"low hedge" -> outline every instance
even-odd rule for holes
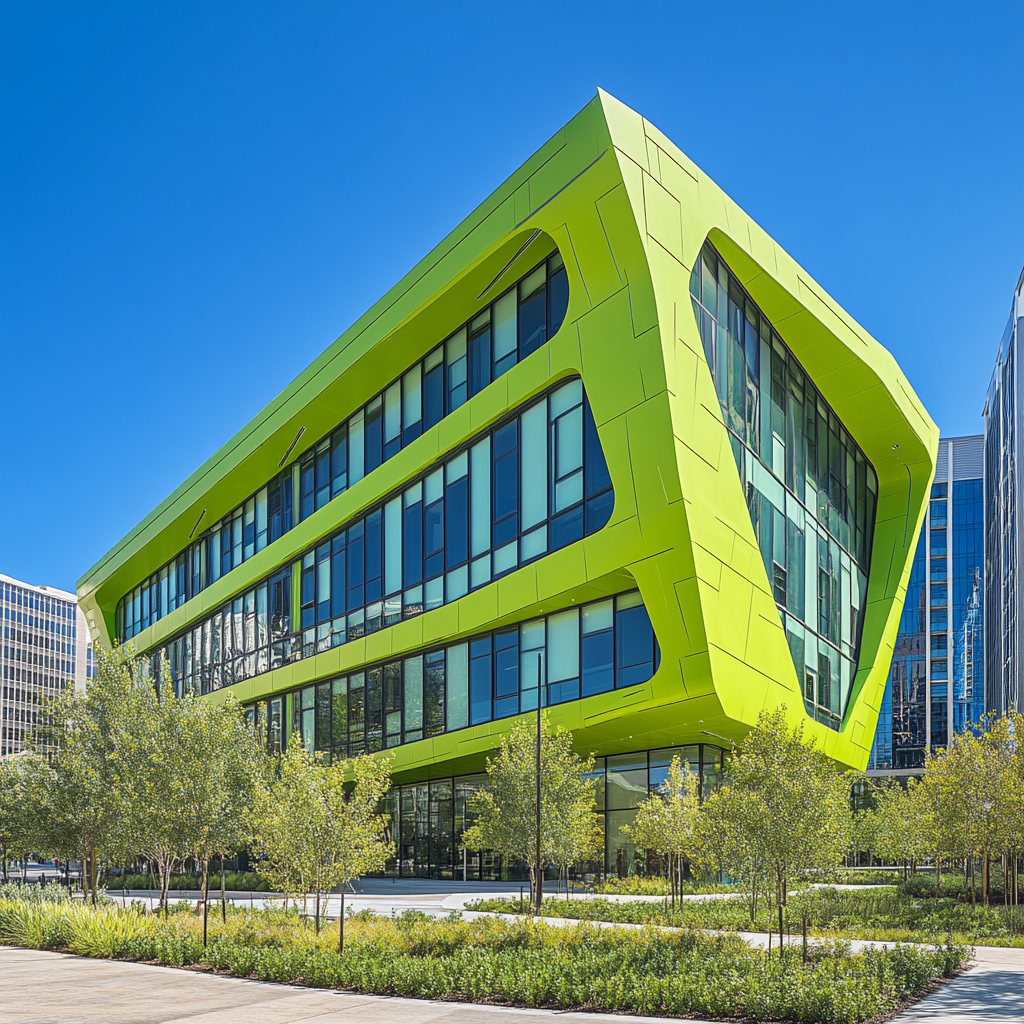
[[[232,891],[269,891],[269,885],[255,872],[225,872],[225,889]],[[146,874],[128,874],[122,877],[111,877],[108,881],[108,890],[115,892],[123,888],[130,889],[159,889],[159,881],[157,877]],[[187,875],[177,874],[170,877],[170,890],[201,891],[202,879],[200,875]],[[220,872],[211,872],[208,883],[212,894],[220,891]]]

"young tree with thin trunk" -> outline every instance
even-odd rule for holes
[[[755,845],[750,837],[755,819],[761,812],[756,795],[724,784],[704,801],[697,821],[696,850],[696,863],[707,870],[712,870],[739,880],[749,893],[748,907],[751,926],[756,922],[759,899],[763,896],[766,868]]]
[[[789,882],[796,874],[808,871],[833,871],[841,862],[853,832],[850,799],[851,778],[804,736],[802,723],[790,728],[784,707],[772,712],[764,711],[729,761],[726,786],[704,805],[712,825],[726,832],[719,845],[744,853],[743,859],[754,867],[750,870],[766,872],[771,882],[781,941],[785,928],[785,912]]]
[[[873,806],[864,812],[858,827],[863,838],[870,843],[868,848],[881,859],[902,864],[905,878],[927,856],[936,851],[934,822],[914,780],[909,780],[906,786],[897,781],[885,779],[874,782],[871,791]]]
[[[673,909],[676,904],[676,897],[681,893],[683,864],[695,856],[697,827],[700,810],[700,787],[699,776],[682,763],[676,755],[671,762],[666,781],[638,809],[633,824],[620,827],[622,831],[630,837],[636,847],[663,855],[667,862]]]
[[[112,651],[96,650],[96,674],[84,693],[68,689],[44,708],[45,720],[38,747],[37,770],[33,772],[39,846],[68,860],[80,860],[93,904],[97,896],[97,872],[100,855],[121,860],[129,842],[129,820],[123,811],[136,778],[121,756],[123,751],[137,743],[146,723],[151,702],[148,689],[138,684],[135,658],[130,647],[117,647]]]
[[[388,818],[377,810],[390,784],[390,758],[365,756],[326,765],[298,744],[292,744],[280,759],[278,776],[261,795],[253,821],[253,840],[265,859],[259,870],[285,885],[285,892],[311,891],[315,897],[315,925],[320,932],[322,899],[333,887],[341,886],[341,909],[339,927],[339,949],[344,947],[344,887],[352,880],[384,866],[394,849],[387,836]]]
[[[9,882],[8,863],[13,856],[22,856],[32,845],[35,817],[33,803],[32,773],[28,759],[31,755],[0,759],[0,865],[3,883]]]
[[[487,758],[488,788],[475,792],[469,806],[477,820],[464,834],[463,841],[467,849],[496,851],[508,860],[524,860],[529,867],[531,903],[536,914],[540,913],[543,888],[543,864],[564,862],[567,836],[594,836],[592,819],[595,803],[596,780],[590,775],[594,768],[594,757],[582,758],[572,750],[572,734],[563,728],[553,729],[544,713],[540,751],[540,843],[538,839],[537,731],[535,721],[525,717],[513,723],[510,732],[503,736],[497,756]]]
[[[1014,765],[1020,741],[1009,718],[991,716],[984,724],[984,731],[960,733],[950,747],[927,755],[925,766],[924,784],[936,826],[954,847],[970,860],[980,858],[982,873],[982,899],[986,905],[989,900],[989,872],[992,859],[1002,855],[1010,838],[1014,813]],[[975,888],[971,886],[973,901]]]
[[[260,782],[264,774],[264,756],[238,703],[230,696],[222,703],[216,704],[189,696],[179,701],[170,693],[161,699],[175,705],[173,717],[177,720],[178,797],[176,807],[188,852],[196,861],[202,878],[203,936],[206,945],[209,896],[209,868],[214,857],[220,856],[223,876],[223,856],[233,853],[245,844]],[[226,919],[225,895],[222,886],[222,918]]]

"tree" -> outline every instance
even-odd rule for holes
[[[765,873],[765,865],[752,838],[753,824],[761,811],[756,794],[726,785],[710,795],[704,802],[697,822],[696,847],[696,862],[703,867],[726,874],[741,881],[750,893],[749,912],[751,925],[755,924],[761,886]]]
[[[903,863],[905,872],[916,869],[917,863],[937,850],[934,824],[927,801],[923,799],[917,782],[911,778],[905,787],[895,780],[877,780],[872,786],[873,807],[864,812],[859,830],[869,849],[882,859]]]
[[[563,727],[552,731],[547,714],[543,715],[540,754],[540,858],[537,854],[537,735],[533,723],[525,718],[515,722],[510,732],[503,737],[497,756],[486,759],[489,788],[477,791],[470,800],[470,809],[476,816],[476,823],[464,833],[463,842],[468,849],[493,849],[509,860],[523,859],[529,867],[531,900],[535,913],[540,913],[543,883],[543,863],[553,862],[563,864],[566,856],[578,857],[593,840],[596,780],[588,776],[594,769],[594,757],[582,758],[572,750],[572,734]]]
[[[32,785],[38,801],[37,845],[66,859],[82,861],[88,888],[96,902],[98,859],[101,853],[115,857],[127,848],[129,833],[125,805],[136,778],[120,754],[138,743],[140,731],[145,729],[150,690],[137,682],[136,660],[130,647],[115,647],[112,651],[96,650],[96,674],[85,693],[69,689],[46,705],[44,727],[40,733]]]
[[[850,779],[804,735],[802,723],[790,730],[784,708],[761,713],[756,724],[733,755],[729,763],[727,784],[704,805],[711,825],[722,832],[711,844],[727,852],[728,859],[746,866],[748,877],[765,873],[771,882],[781,935],[784,931],[788,884],[794,873],[812,870],[834,870],[841,861],[851,838]]]
[[[264,772],[264,755],[238,703],[230,696],[219,705],[191,696],[177,700],[172,693],[162,697],[167,712],[176,705],[165,720],[174,723],[178,790],[174,812],[180,819],[184,848],[195,860],[202,876],[204,945],[206,941],[209,894],[209,870],[211,859],[220,856],[222,917],[226,920],[226,901],[223,883],[223,858],[245,845],[259,784]]]
[[[985,731],[961,733],[951,747],[927,755],[923,785],[937,828],[945,837],[950,848],[969,858],[980,857],[982,869],[982,899],[987,904],[989,900],[989,870],[991,858],[1005,852],[1013,834],[1015,798],[1018,803],[1015,762],[1019,757],[1016,723],[1008,717],[996,718],[992,716],[985,724]]]
[[[33,823],[36,818],[32,806],[33,794],[31,754],[18,757],[0,759],[0,863],[4,883],[8,881],[8,861],[14,854],[22,858],[33,843]]]
[[[326,764],[311,755],[299,744],[292,744],[280,759],[280,774],[263,793],[254,820],[254,841],[258,843],[267,862],[263,870],[279,882],[286,893],[314,891],[316,929],[319,934],[321,897],[335,886],[341,886],[341,909],[339,927],[339,951],[344,949],[344,888],[351,880],[371,871],[381,869],[394,850],[387,836],[388,817],[376,812],[390,785],[390,759],[368,756]]]
[[[683,765],[679,757],[674,756],[670,765],[667,780],[638,809],[633,824],[621,826],[621,830],[629,836],[637,847],[665,855],[667,861],[673,908],[681,888],[683,863],[694,856],[697,825],[700,808],[700,789],[699,776]]]
[[[167,688],[158,695],[151,687],[145,686],[146,697],[138,728],[129,735],[118,753],[118,759],[133,782],[122,805],[128,842],[133,850],[147,858],[156,868],[160,891],[159,905],[167,913],[170,879],[174,870],[190,852],[190,827],[193,810],[188,794],[189,784],[188,772],[194,768],[189,731],[189,704],[197,699],[190,695],[180,700]]]

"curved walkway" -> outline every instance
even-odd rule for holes
[[[121,961],[99,960],[0,946],[0,1024],[299,1024],[551,1024],[653,1024],[658,1018],[503,1007],[374,996],[330,990],[318,990]],[[1003,1024],[1024,1019],[1024,949],[978,948],[975,967],[897,1017],[892,1024]]]

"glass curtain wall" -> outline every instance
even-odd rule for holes
[[[413,877],[475,881],[524,881],[528,877],[524,863],[506,863],[493,852],[468,851],[461,843],[462,834],[474,823],[469,804],[473,793],[487,786],[486,774],[445,778],[392,788],[385,799],[383,810],[390,815],[397,854],[384,871],[384,876]],[[664,782],[673,756],[677,756],[700,776],[705,796],[720,783],[725,751],[709,743],[596,758],[594,776],[597,780],[597,811],[606,843],[604,863],[586,864],[586,870],[599,871],[624,877],[662,872],[663,868],[656,857],[639,855],[621,830],[621,825],[633,823],[638,805]],[[545,873],[555,878],[556,868],[551,864]]]
[[[226,574],[345,491],[548,341],[560,328],[568,306],[568,283],[563,261],[557,253],[542,262],[332,432],[313,445],[298,460],[199,537],[182,552],[119,601],[116,613],[116,631],[120,640],[129,639]]]
[[[930,724],[931,743],[935,746],[946,746],[948,741],[947,689],[949,674],[949,640],[948,505],[948,484],[942,481],[932,485],[928,516],[929,576],[929,630],[931,719]],[[925,750],[928,742],[926,730],[921,735],[921,748],[914,756],[914,767],[923,766]],[[922,694],[922,706],[928,697]],[[923,706],[918,715],[925,716]],[[908,750],[907,761],[912,756]]]
[[[158,684],[163,680],[163,658],[166,653],[171,682],[177,691],[209,692],[359,638],[455,600],[523,565],[599,530],[611,516],[614,494],[593,418],[578,377],[555,388],[508,421],[499,424],[374,509],[306,552],[297,563],[300,579],[297,622],[292,620],[291,565],[260,583],[151,655],[150,666]]]
[[[927,530],[923,529],[915,552],[889,673],[881,707],[878,725],[868,765],[869,770],[917,768],[922,766],[927,742],[927,654],[929,614],[925,559],[928,543]],[[942,558],[943,580],[945,562]]]
[[[537,709],[538,691],[548,706],[647,682],[658,669],[660,653],[649,617],[636,590],[429,651],[373,666],[344,676],[303,687],[287,696],[292,715],[291,742],[302,742],[308,751],[337,759],[369,753]]]
[[[692,302],[767,574],[786,631],[808,713],[830,728],[840,728],[857,667],[877,496],[877,478],[871,465],[780,337],[709,242],[705,244],[690,280]]]
[[[979,479],[953,481],[952,505],[953,563],[952,604],[953,653],[952,670],[954,734],[962,732],[972,723],[979,721],[985,714],[984,673],[984,618],[983,611],[984,557],[983,552],[984,530],[983,481]]]

